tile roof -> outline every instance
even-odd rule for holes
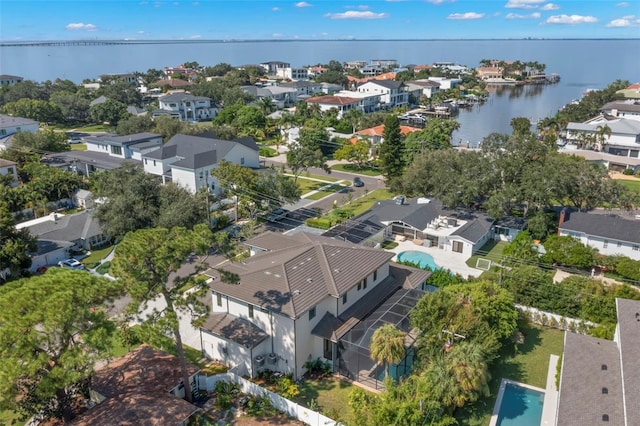
[[[627,219],[614,215],[609,215],[593,214],[581,212],[568,212],[568,216],[563,223],[559,225],[559,229],[564,230],[583,233],[589,235],[634,243],[640,243],[640,221]]]
[[[107,366],[96,371],[91,381],[91,389],[107,399],[72,420],[73,425],[101,426],[122,425],[178,425],[199,409],[183,399],[170,395],[168,393],[182,381],[182,375],[179,360],[174,356],[144,344],[129,353],[115,360]],[[194,374],[200,369],[188,363],[187,368],[190,375]]]
[[[365,136],[382,136],[384,133],[385,125],[384,124],[362,130],[357,132],[358,135]],[[401,134],[405,136],[411,133],[422,130],[421,129],[413,127],[400,125],[400,130]]]
[[[619,337],[618,342],[620,353],[620,357],[622,377],[622,382],[624,393],[624,405],[627,425],[640,425],[640,308],[640,301],[631,300],[616,298]]]
[[[0,167],[15,166],[18,164],[12,161],[1,158],[0,159]]]
[[[360,103],[360,99],[348,97],[340,96],[326,95],[324,96],[320,96],[309,98],[305,100],[308,103],[313,103],[335,105],[347,105],[356,103]]]
[[[558,401],[557,424],[564,426],[577,426],[601,424],[616,425],[624,425],[623,397],[620,366],[618,349],[613,341],[595,338],[575,333],[565,332],[564,352],[562,362],[562,376]],[[609,417],[609,423],[602,422],[602,415],[606,413]],[[603,394],[602,387],[607,387],[607,394]],[[606,365],[606,370],[602,369],[602,365]],[[639,424],[637,421],[628,424]],[[637,357],[637,353],[632,355]]]
[[[244,319],[228,313],[211,313],[201,328],[202,329],[229,340],[249,349],[253,348],[269,337],[265,332],[251,322]]]
[[[393,257],[393,253],[364,247],[315,235],[300,233],[290,236],[273,233],[269,233],[258,241],[248,240],[247,245],[259,244],[269,251],[252,256],[241,263],[227,263],[221,268],[240,275],[240,285],[230,285],[221,282],[218,271],[211,270],[207,273],[215,278],[210,285],[213,290],[249,303],[279,312],[292,318],[296,318],[328,296],[339,297]],[[285,241],[291,241],[291,245],[287,247]]]

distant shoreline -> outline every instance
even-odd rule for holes
[[[358,39],[354,38],[334,39],[201,39],[179,40],[172,39],[166,40],[155,39],[145,40],[129,40],[89,39],[67,40],[34,40],[12,41],[0,41],[0,47],[20,47],[43,46],[78,46],[138,44],[186,44],[231,43],[271,43],[322,42],[408,42],[423,41],[428,42],[463,41],[554,41],[619,41],[640,40],[640,38],[526,38],[475,38],[471,39],[467,38],[453,39],[449,38],[445,39]]]

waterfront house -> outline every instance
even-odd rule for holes
[[[384,133],[385,125],[383,124],[381,125],[361,130],[356,133],[356,137],[351,139],[351,143],[354,144],[359,140],[365,140],[369,142],[371,149],[371,155],[376,151],[378,146],[384,141]],[[421,130],[414,127],[400,125],[400,133],[405,137],[411,133]]]
[[[202,349],[207,357],[219,360],[238,369],[239,374],[254,375],[263,368],[294,374],[297,379],[308,370],[304,363],[318,359],[328,362],[333,370],[358,381],[379,380],[380,366],[368,356],[369,342],[373,331],[385,323],[391,323],[409,333],[410,327],[407,316],[425,289],[429,272],[390,263],[394,253],[304,233],[287,236],[279,233],[267,232],[246,242],[252,256],[239,263],[229,262],[205,273],[211,277],[212,301],[210,317],[201,329]],[[221,271],[236,274],[239,279],[234,285],[226,283]],[[398,302],[404,307],[399,314],[391,313]],[[364,348],[360,357],[356,347]]]
[[[408,105],[408,94],[405,85],[401,82],[390,80],[371,80],[358,86],[356,91],[370,95],[379,95],[381,106],[389,109]]]
[[[275,75],[277,74],[279,69],[282,69],[291,68],[291,64],[286,62],[278,61],[270,61],[268,62],[264,62],[259,64],[259,66],[263,68],[265,71],[267,75]]]
[[[493,66],[481,66],[476,68],[477,77],[482,80],[500,79],[503,77],[504,71],[503,67]]]
[[[276,72],[276,77],[291,80],[308,80],[309,78],[308,72],[307,68],[285,67],[287,68],[278,68]]]
[[[358,109],[366,114],[370,113],[375,112],[381,109],[381,94],[342,90],[336,94],[336,96],[359,99],[360,100],[357,106]]]
[[[631,99],[636,100],[640,99],[640,82],[637,83],[633,84],[632,84],[625,88],[626,89],[618,90],[616,93],[617,96],[623,97],[627,99]]]
[[[350,109],[358,109],[361,103],[361,99],[352,97],[331,95],[325,95],[306,99],[307,104],[315,104],[319,105],[321,111],[324,112],[333,109],[337,109],[339,119],[347,111]]]
[[[558,229],[558,235],[565,236],[571,236],[577,239],[583,244],[596,249],[602,254],[607,256],[622,255],[640,261],[640,221],[632,217],[625,217],[614,215],[605,215],[571,211],[564,208],[560,214]]]
[[[11,86],[23,81],[23,77],[13,75],[9,75],[4,74],[0,75],[0,86]]]
[[[194,69],[183,65],[180,65],[176,67],[165,67],[164,72],[168,79],[175,80],[180,80],[192,82],[195,80],[198,74],[198,71]]]
[[[442,90],[451,89],[455,88],[456,87],[462,83],[462,79],[458,78],[433,77],[432,77],[427,78],[431,81],[437,82]]]
[[[640,357],[640,301],[616,298],[617,323],[613,341],[565,331],[564,344],[559,381],[559,389],[555,422],[556,426],[577,426],[601,424],[622,426],[640,424]]]
[[[428,98],[432,98],[434,94],[440,91],[440,83],[438,82],[426,79],[420,79],[422,80],[417,80],[405,82],[409,96],[413,96],[417,101],[423,96]]]
[[[218,107],[212,103],[211,99],[207,97],[193,95],[185,93],[173,93],[159,98],[159,109],[152,113],[152,117],[156,117],[166,115],[180,119],[182,121],[190,121],[194,122],[213,119],[218,113]]]
[[[192,416],[202,410],[185,400],[181,366],[177,357],[144,344],[98,370],[92,375],[89,387],[90,403],[89,408],[74,419],[70,424],[80,426],[137,425],[158,425],[185,426]],[[187,370],[190,377],[191,389],[195,391],[199,368],[191,364],[187,364]]]
[[[177,134],[161,147],[142,155],[142,161],[145,172],[161,176],[163,183],[171,181],[194,193],[203,188],[215,194],[220,194],[222,189],[216,178],[211,175],[211,170],[217,167],[222,160],[254,169],[259,168],[259,150],[254,140],[247,137],[231,141],[222,140],[207,136],[192,136]]]
[[[610,102],[604,105],[599,109],[604,114],[614,117],[640,121],[640,100],[630,100],[625,101],[616,101]]]

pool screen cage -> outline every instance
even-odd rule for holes
[[[337,344],[337,369],[340,374],[373,389],[382,389],[385,376],[385,365],[371,359],[370,350],[371,339],[375,331],[385,324],[392,324],[408,335],[405,341],[405,356],[399,363],[389,365],[389,375],[395,380],[408,375],[411,371],[415,355],[414,345],[416,334],[412,332],[409,314],[416,305],[425,292],[417,289],[409,289],[401,288],[384,302],[373,312],[355,326],[340,339]]]

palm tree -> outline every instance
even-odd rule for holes
[[[399,330],[392,324],[386,324],[375,330],[372,337],[370,347],[370,355],[373,360],[385,364],[385,376],[389,377],[389,364],[394,363],[399,363],[404,357],[406,353],[405,348],[405,343],[406,333]]]
[[[595,132],[594,139],[595,143],[599,145],[599,150],[604,150],[604,146],[607,142],[611,136],[612,132],[610,126],[606,125],[598,125]]]
[[[468,393],[468,400],[475,400],[481,394],[489,394],[488,383],[490,375],[483,351],[481,346],[474,343],[464,342],[455,346],[447,355],[450,370],[453,376],[464,392]]]
[[[268,115],[274,111],[276,110],[276,106],[273,100],[274,99],[272,99],[268,97],[263,97],[258,103],[258,107],[263,114],[264,116]]]

